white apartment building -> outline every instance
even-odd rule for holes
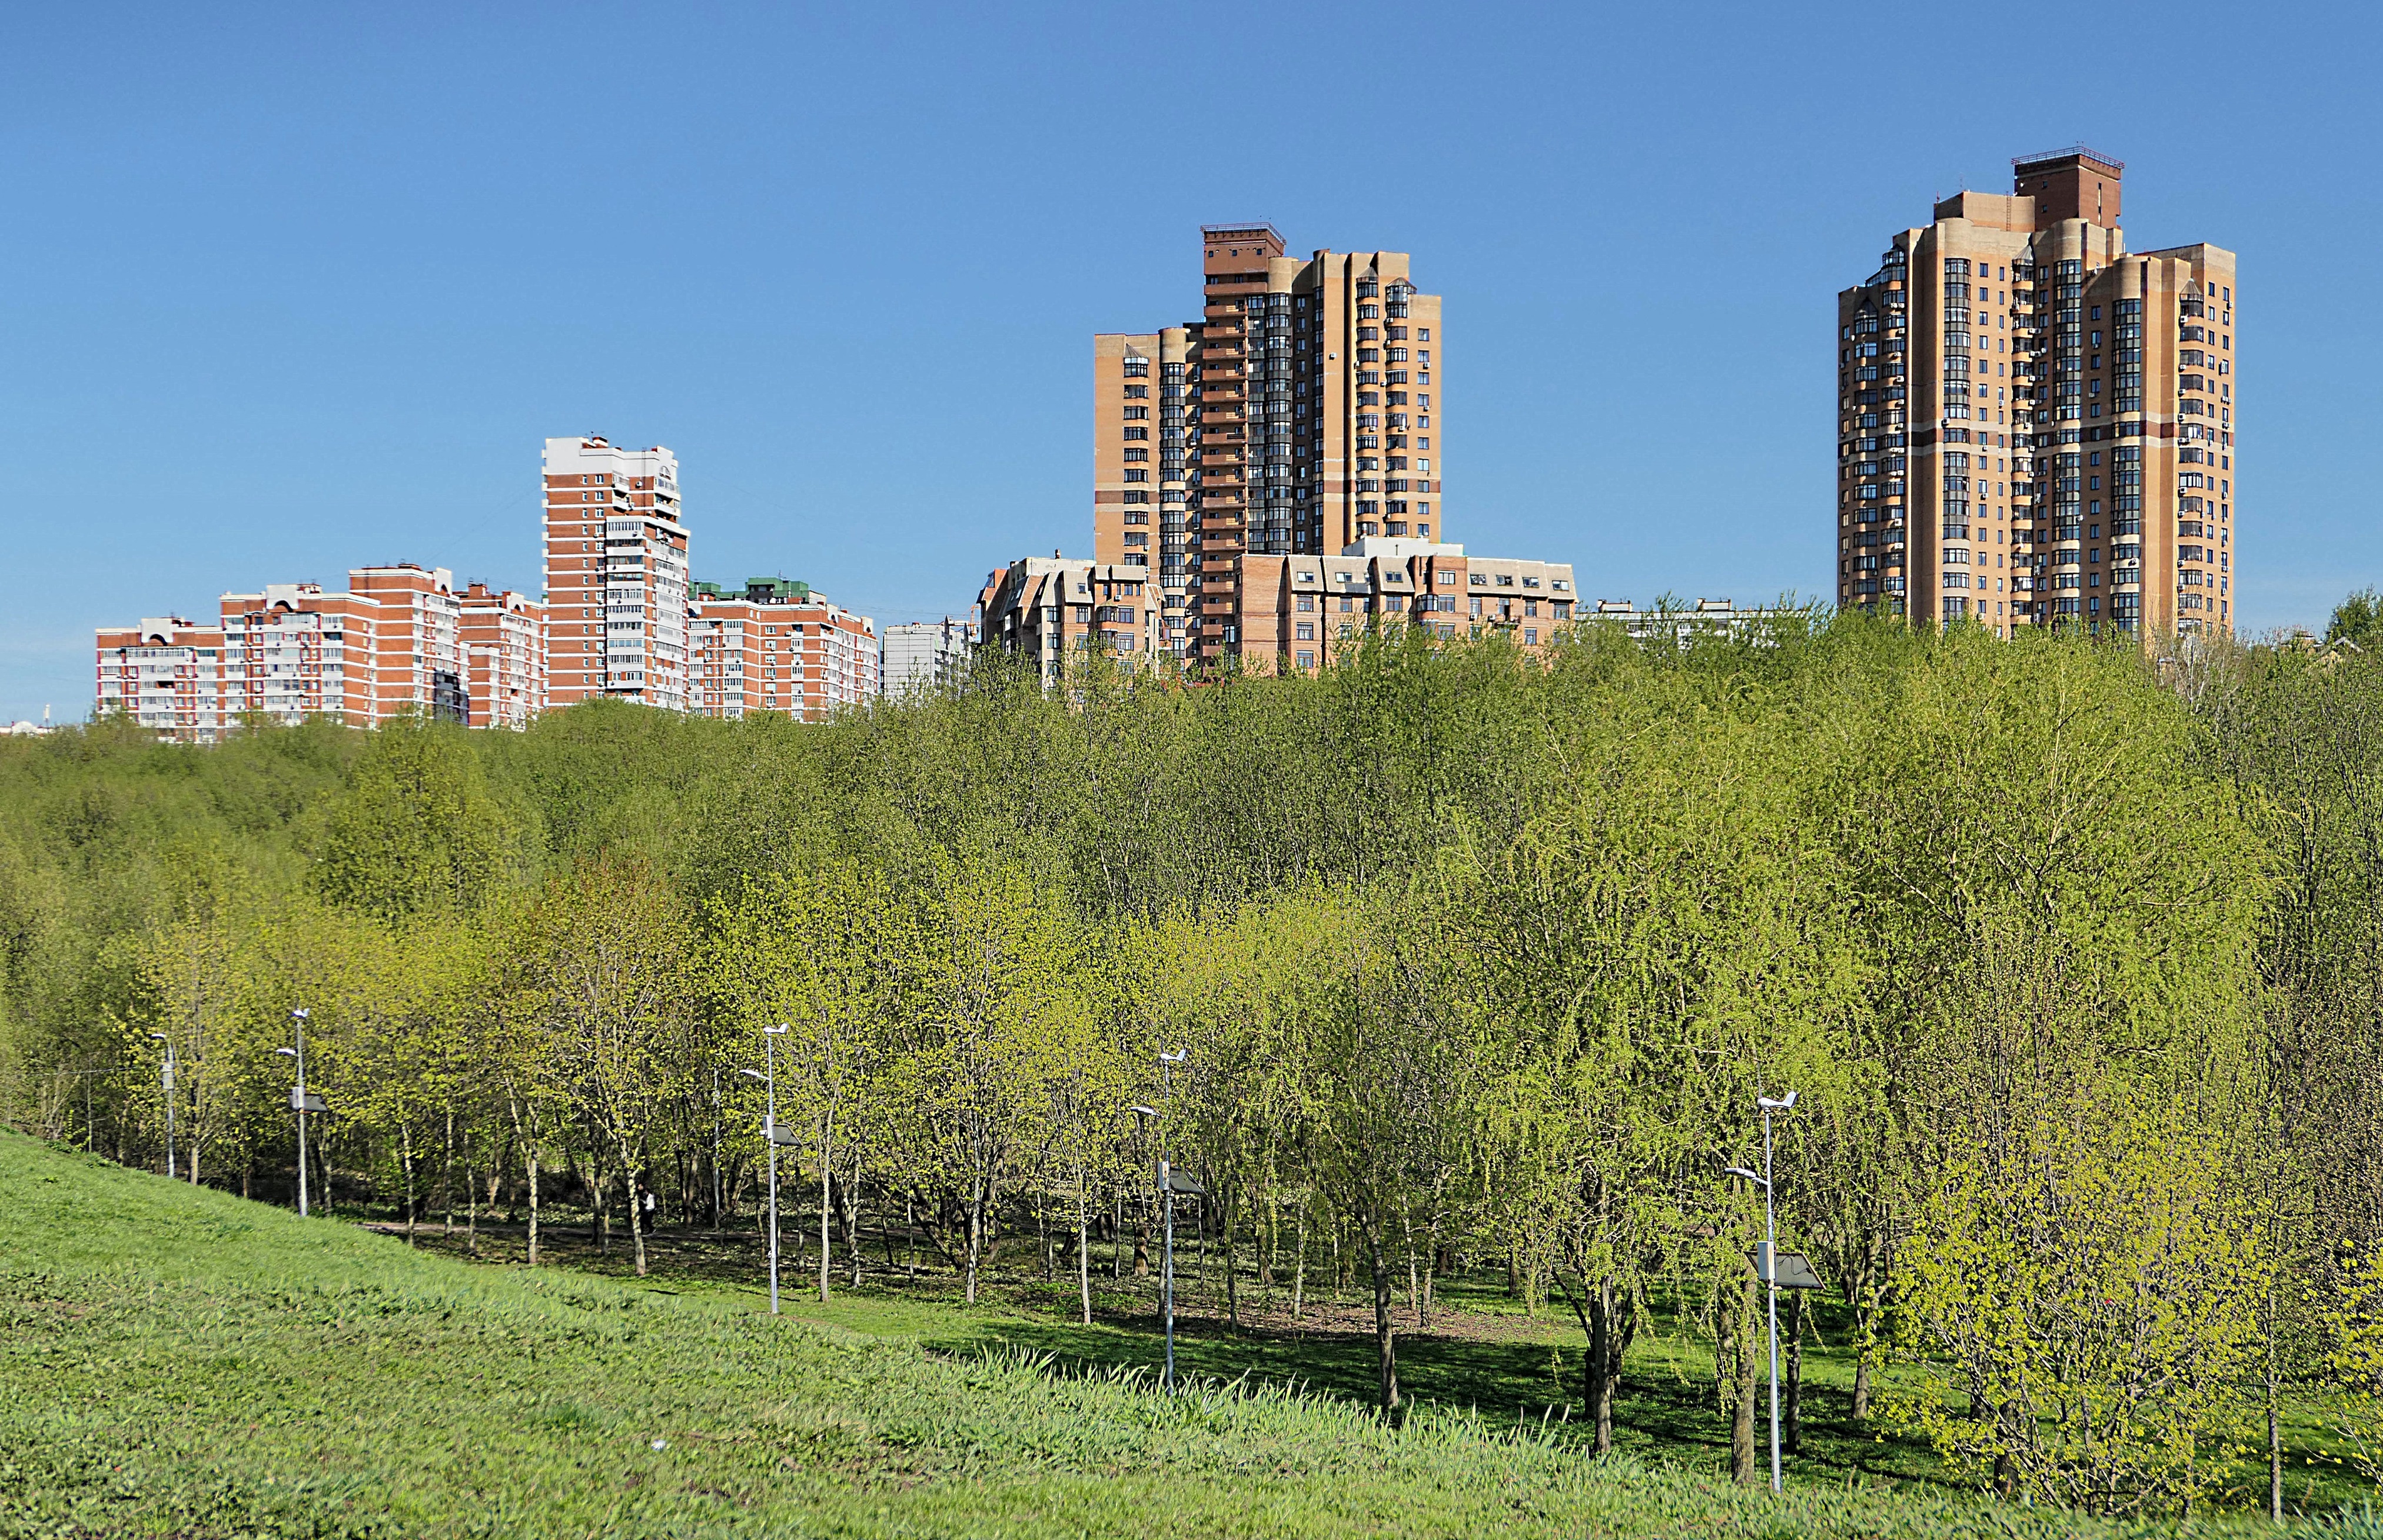
[[[895,697],[918,690],[932,690],[950,681],[963,665],[970,646],[968,623],[948,616],[940,620],[899,623],[887,626],[882,634],[880,672],[882,693]]]
[[[590,436],[546,439],[543,485],[548,698],[557,708],[599,696],[632,700],[671,710],[689,709],[688,532],[681,518],[676,458],[668,449],[626,450]]]

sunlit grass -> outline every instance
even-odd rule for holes
[[[660,1278],[644,1287],[573,1269],[477,1266],[34,1144],[0,1135],[0,1188],[10,1206],[0,1264],[0,1534],[233,1535],[713,1534],[1401,1534],[1896,1535],[2076,1534],[2088,1527],[2059,1514],[1983,1507],[1936,1487],[1879,1491],[1841,1474],[1803,1473],[1784,1501],[1641,1453],[1593,1462],[1564,1428],[1509,1411],[1426,1399],[1405,1428],[1390,1428],[1326,1382],[1341,1345],[1250,1342],[1218,1331],[1187,1337],[1188,1392],[1170,1398],[1154,1389],[1147,1337],[1127,1324],[1079,1328],[1018,1303],[969,1313],[941,1300],[876,1293],[771,1320],[747,1285]],[[1677,1378],[1693,1392],[1696,1360],[1678,1345]],[[1500,1345],[1543,1361],[1552,1343]]]

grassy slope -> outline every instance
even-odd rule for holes
[[[400,1243],[0,1136],[0,1534],[1406,1534],[1915,1535],[2081,1532],[2077,1522],[1932,1497],[1812,1485],[1777,1500],[1693,1476],[1618,1462],[1601,1465],[1452,1413],[1433,1413],[1394,1433],[1343,1402],[1216,1390],[1168,1398],[1129,1378],[1061,1376],[1031,1361],[942,1358],[914,1344],[768,1316],[711,1294],[672,1295],[575,1273],[494,1271],[408,1251]]]

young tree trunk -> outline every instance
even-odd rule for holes
[[[1409,1308],[1415,1312],[1418,1330],[1426,1326],[1414,1236],[1411,1223],[1402,1214],[1401,1219],[1405,1254],[1409,1297]]]
[[[1785,1454],[1800,1454],[1800,1399],[1804,1319],[1804,1293],[1801,1289],[1789,1292],[1784,1396],[1782,1412],[1782,1448]]]
[[[451,1104],[445,1115],[445,1150],[439,1179],[439,1200],[442,1212],[442,1237],[452,1237],[451,1181],[454,1163],[454,1113]]]
[[[2284,1521],[2283,1459],[2279,1412],[2279,1389],[2272,1303],[2271,1298],[2265,1370],[2266,1415],[2266,1419],[2269,1513],[2272,1522],[2279,1524]]]
[[[600,1170],[600,1158],[591,1150],[586,1185],[591,1209],[589,1239],[598,1245],[600,1252],[609,1253],[609,1211],[606,1201],[608,1189]]]
[[[1075,1171],[1078,1192],[1076,1245],[1078,1264],[1080,1320],[1085,1326],[1093,1324],[1093,1309],[1089,1277],[1089,1195],[1083,1165],[1080,1157]]]
[[[1238,1275],[1237,1229],[1235,1223],[1237,1187],[1228,1187],[1220,1209],[1225,1249],[1224,1268],[1229,1322],[1233,1328],[1239,1327],[1237,1282]]]
[[[982,1175],[972,1177],[968,1207],[965,1263],[965,1301],[972,1306],[977,1300],[979,1260],[983,1238],[984,1185]]]
[[[1295,1230],[1295,1247],[1292,1316],[1295,1325],[1301,1321],[1303,1305],[1304,1267],[1307,1251],[1306,1231],[1307,1216],[1307,1205],[1303,1203],[1298,1214]]]
[[[535,1145],[528,1147],[526,1154],[526,1168],[528,1201],[528,1215],[526,1238],[527,1265],[535,1268],[539,1263],[539,1160]]]
[[[1401,1413],[1397,1371],[1394,1323],[1392,1317],[1393,1281],[1383,1253],[1378,1226],[1367,1222],[1365,1231],[1373,1287],[1379,1382],[1379,1405],[1382,1416],[1395,1423]]]
[[[1627,1352],[1638,1325],[1636,1298],[1625,1290],[1617,1298],[1611,1277],[1600,1279],[1593,1303],[1592,1359],[1595,1370],[1594,1398],[1590,1409],[1594,1431],[1594,1453],[1604,1454],[1611,1449],[1615,1404]]]
[[[1868,1241],[1864,1243],[1858,1260],[1854,1293],[1858,1312],[1857,1329],[1859,1336],[1851,1411],[1857,1420],[1866,1420],[1871,1415],[1876,1318],[1874,1255]]]
[[[842,1217],[848,1259],[851,1265],[851,1285],[857,1288],[862,1283],[863,1264],[860,1221],[863,1200],[862,1147],[856,1142],[849,1153],[850,1173],[842,1201]]]
[[[820,1300],[823,1304],[829,1303],[831,1262],[830,1221],[833,1207],[833,1115],[831,1112],[822,1117],[821,1141],[819,1146],[821,1168],[820,1189],[820,1236],[821,1247],[819,1275]]]
[[[619,1172],[624,1192],[624,1207],[628,1216],[633,1238],[636,1275],[643,1278],[648,1273],[648,1263],[644,1218],[636,1185],[635,1153],[624,1140],[619,1148],[624,1159]]]
[[[1151,1226],[1145,1217],[1138,1224],[1134,1239],[1132,1264],[1134,1275],[1139,1278],[1148,1276],[1151,1272],[1150,1250]]]
[[[410,1123],[401,1123],[401,1163],[405,1187],[406,1237],[410,1248],[416,1244],[416,1212],[414,1167],[411,1146]]]
[[[467,1155],[465,1169],[467,1195],[467,1253],[475,1259],[478,1257],[476,1239],[476,1215],[478,1205],[478,1190],[475,1167]]]
[[[1587,1344],[1583,1363],[1584,1412],[1593,1430],[1593,1453],[1603,1454],[1611,1451],[1613,1423],[1613,1407],[1628,1349],[1637,1327],[1636,1300],[1625,1290],[1617,1296],[1611,1276],[1600,1277],[1592,1287],[1584,1277],[1585,1305],[1558,1273],[1556,1283],[1579,1319]],[[1717,1372],[1721,1362],[1717,1345]]]
[[[1123,1206],[1123,1184],[1118,1182],[1113,1188],[1114,1223],[1110,1238],[1112,1261],[1113,1279],[1121,1281],[1124,1275],[1124,1245],[1125,1230]]]

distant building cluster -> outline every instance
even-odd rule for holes
[[[546,440],[542,488],[545,592],[538,598],[454,582],[450,570],[402,563],[352,570],[344,593],[300,582],[224,596],[211,622],[166,615],[97,632],[96,712],[122,716],[175,741],[211,742],[249,715],[292,723],[321,715],[362,728],[413,715],[518,731],[543,711],[596,697],[629,700],[669,710],[731,718],[771,709],[811,721],[879,694],[880,660],[874,623],[795,582],[755,578],[735,592],[689,581],[689,531],[680,510],[676,457],[667,449],[625,450],[595,436]]]
[[[245,717],[373,724],[408,714],[519,730],[545,710],[600,697],[727,719],[774,711],[809,721],[881,696],[939,690],[964,673],[972,648],[1006,648],[1056,684],[1076,659],[1287,674],[1319,670],[1360,638],[1396,626],[1449,637],[1500,633],[1534,650],[1586,620],[1618,625],[1643,641],[1753,635],[1775,610],[1583,599],[1569,562],[1473,555],[1450,536],[1444,302],[1419,290],[1405,253],[1288,253],[1281,235],[1261,223],[1203,227],[1198,318],[1157,330],[1093,338],[1093,556],[1020,557],[986,575],[967,622],[949,617],[885,627],[785,577],[695,583],[674,454],[587,437],[546,439],[541,487],[544,590],[537,597],[453,582],[449,570],[402,563],[353,569],[344,592],[292,583],[223,597],[212,620],[163,616],[98,631],[95,704],[177,740],[210,741]],[[1930,625],[1977,621],[2006,636],[2032,624],[2185,632],[2232,626],[2235,255],[2204,243],[2130,254],[2118,226],[2121,162],[2080,147],[2015,161],[2012,194],[1964,192],[1936,204],[1933,224],[1894,235],[1875,275],[1838,295],[1835,603]]]
[[[1427,626],[1450,637],[1499,627],[1534,648],[1575,617],[1573,569],[1566,564],[1471,557],[1447,536],[1443,302],[1417,289],[1407,253],[1319,252],[1296,259],[1270,225],[1204,226],[1200,319],[1152,332],[1099,334],[1093,339],[1093,558],[1024,558],[987,575],[973,614],[977,643],[1031,652],[1055,679],[1073,654],[1105,653],[1130,663],[1216,664],[1229,659],[1248,671],[1291,671],[1324,667],[1337,646],[1382,624]]]

